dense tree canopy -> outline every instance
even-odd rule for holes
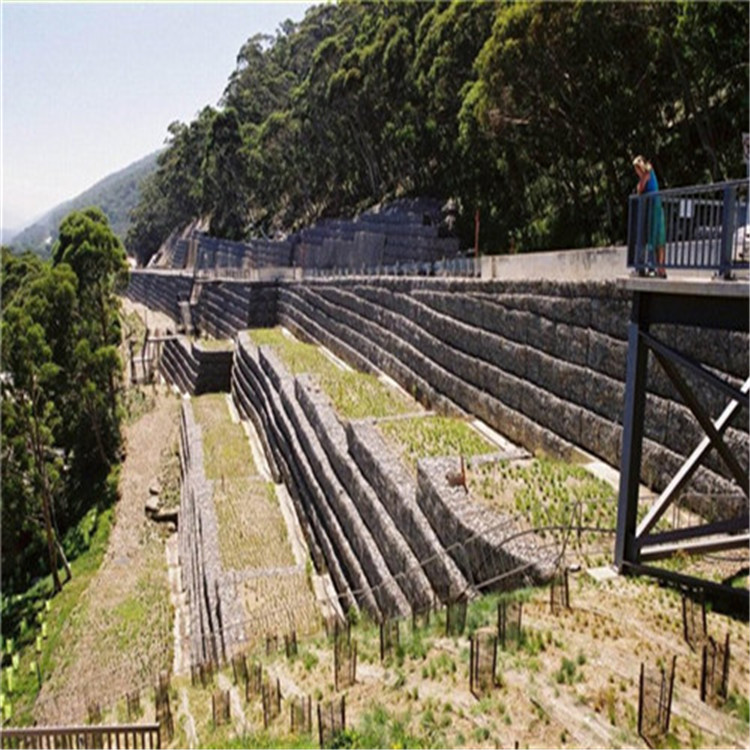
[[[345,214],[387,197],[416,194],[458,198],[467,240],[475,208],[482,212],[482,249],[501,253],[512,235],[522,250],[610,243],[624,239],[627,197],[633,186],[632,156],[642,152],[654,162],[662,183],[671,186],[742,176],[740,136],[748,121],[748,12],[744,3],[572,3],[350,2],[312,7],[300,23],[285,22],[274,37],[253,36],[242,46],[218,111],[204,110],[191,125],[172,125],[170,146],[160,159],[160,168],[146,185],[126,244],[144,262],[173,229],[200,215],[210,219],[211,233],[232,238],[294,228],[321,216]]]
[[[62,535],[99,499],[98,489],[111,467],[118,461],[121,442],[118,400],[120,363],[117,347],[121,341],[116,290],[128,278],[124,250],[99,208],[70,213],[62,222],[52,261],[43,262],[31,254],[16,256],[3,247],[2,260],[2,581],[4,590],[12,590],[45,571],[52,573],[56,589],[60,587],[57,571],[58,561],[63,560]]]

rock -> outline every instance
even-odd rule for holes
[[[172,523],[177,524],[178,520],[178,509],[163,509],[152,515],[152,520],[159,523]]]
[[[154,480],[149,487],[149,493],[153,496],[157,496],[161,494],[161,487],[158,481]]]
[[[159,512],[160,508],[160,497],[151,495],[146,502],[144,509],[147,516],[153,516]]]

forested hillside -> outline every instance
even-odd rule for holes
[[[461,210],[459,228],[467,244],[472,244],[475,210],[481,213],[480,245],[485,252],[504,252],[512,239],[520,250],[588,246],[621,241],[625,234],[627,196],[634,188],[632,157],[641,152],[653,161],[663,186],[676,186],[744,175],[740,142],[748,120],[748,14],[746,3],[574,3],[350,2],[312,7],[300,23],[286,22],[274,37],[252,36],[239,52],[218,109],[206,108],[191,122],[170,125],[169,146],[159,157],[158,170],[145,182],[126,244],[145,263],[172,229],[199,215],[209,217],[211,234],[234,239],[293,228],[323,216],[345,215],[384,198],[405,195],[456,197]]]
[[[124,239],[129,227],[130,214],[138,203],[140,183],[156,169],[157,153],[153,153],[117,172],[101,180],[78,196],[52,209],[40,219],[14,237],[10,243],[13,248],[19,251],[29,249],[43,257],[49,257],[54,243],[57,239],[60,223],[69,212],[93,205],[99,206],[108,218],[112,230],[120,239]]]
[[[117,483],[107,477],[118,463],[121,449],[120,358],[117,348],[122,338],[116,294],[127,282],[128,271],[122,244],[110,229],[106,216],[96,207],[65,216],[50,260],[43,261],[31,253],[16,255],[2,247],[2,318],[0,322],[2,370],[0,385],[3,430],[0,463],[2,467],[2,588],[5,595],[25,589],[35,577],[51,572],[56,590],[61,587],[57,567],[88,543],[69,533],[86,514],[104,511],[115,498]]]

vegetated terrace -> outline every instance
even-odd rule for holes
[[[397,389],[385,385],[373,374],[358,372],[339,366],[321,352],[318,346],[297,340],[278,328],[268,329],[253,329],[249,332],[253,341],[258,346],[270,346],[276,352],[292,375],[307,373],[315,376],[340,416],[350,419],[369,417],[383,417],[419,411],[421,407],[412,399]]]
[[[195,417],[202,430],[204,469],[207,478],[213,480],[213,499],[217,518],[221,561],[223,570],[243,573],[238,582],[238,592],[246,622],[246,638],[259,641],[268,632],[284,632],[289,628],[288,613],[294,610],[296,627],[302,632],[317,625],[317,611],[313,594],[304,567],[296,566],[285,523],[273,483],[259,477],[243,427],[232,420],[225,394],[209,394],[192,399]],[[275,568],[276,575],[269,574]]]

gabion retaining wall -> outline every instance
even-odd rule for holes
[[[192,291],[193,283],[192,275],[177,271],[151,270],[132,270],[130,274],[129,285],[125,294],[132,300],[142,303],[151,308],[162,312],[171,317],[175,322],[180,319],[179,301],[189,300]]]
[[[228,392],[230,384],[233,353],[231,349],[225,351],[204,349],[201,345],[182,336],[177,336],[164,342],[160,363],[160,370],[167,380],[178,387],[183,392],[192,395],[213,392]]]
[[[558,284],[548,282],[518,283],[362,278],[280,285],[279,321],[295,331],[314,338],[361,367],[378,367],[432,407],[473,414],[526,448],[571,457],[578,446],[619,467],[627,349],[626,334],[631,297],[612,283]],[[650,362],[642,478],[651,487],[661,490],[702,437],[702,431],[657,364]],[[654,335],[741,383],[748,374],[748,338],[742,334],[654,325]],[[734,491],[722,462],[713,456],[693,479],[693,490],[700,493]],[[747,415],[738,415],[725,437],[747,467]],[[722,394],[705,392],[705,406],[716,416],[726,403]]]

